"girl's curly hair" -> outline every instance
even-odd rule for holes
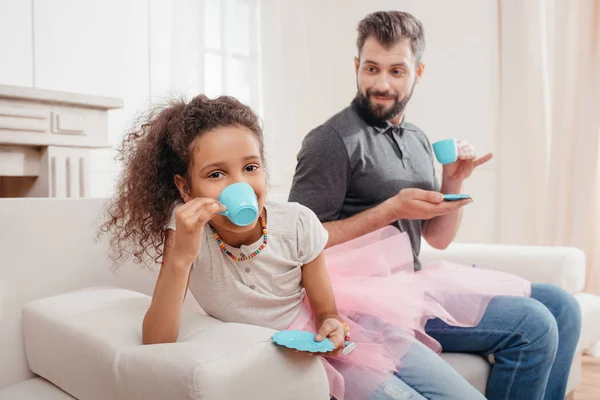
[[[135,257],[134,261],[141,262],[148,257],[158,263],[162,256],[166,233],[165,229],[176,202],[182,198],[174,182],[175,175],[187,176],[194,139],[215,128],[234,125],[246,127],[255,134],[260,144],[261,155],[264,160],[263,139],[262,129],[258,117],[251,109],[234,98],[226,96],[210,99],[200,94],[188,103],[182,100],[172,101],[165,106],[151,109],[124,139],[117,159],[123,163],[123,171],[117,183],[115,195],[108,204],[106,218],[101,227],[101,233],[108,233],[111,247],[111,258],[116,262],[131,252]]]

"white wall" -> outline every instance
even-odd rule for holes
[[[357,22],[368,13],[377,10],[396,9],[410,11],[424,22],[427,40],[425,78],[417,88],[408,110],[408,118],[422,128],[433,141],[451,136],[469,140],[481,151],[497,151],[498,19],[496,2],[475,0],[436,1],[385,0],[369,1],[345,0],[343,8],[338,1],[305,0],[299,1],[258,0],[260,12],[249,19],[260,24],[260,38],[250,38],[259,45],[250,50],[249,61],[260,56],[261,74],[251,72],[253,104],[263,114],[273,198],[286,199],[301,141],[308,131],[347,105],[355,94],[356,87],[353,67]],[[118,97],[124,99],[124,109],[109,112],[109,134],[116,145],[135,116],[146,107],[149,99],[163,98],[170,94],[191,94],[203,91],[205,39],[216,28],[207,26],[203,6],[220,0],[58,0],[46,1],[0,0],[0,83]],[[465,189],[476,200],[467,209],[458,240],[492,242],[498,238],[497,169],[493,160],[470,178]],[[107,164],[109,152],[101,151],[95,154],[93,196],[104,196],[116,174],[117,164]],[[254,11],[253,0],[221,0],[221,8],[241,9],[234,1],[251,2],[250,13]],[[222,90],[227,90],[227,78],[223,77]]]
[[[223,93],[242,95],[250,91],[247,101],[259,105],[255,66],[258,62],[255,18],[256,0],[0,0],[0,84],[5,84],[121,98],[124,102],[124,109],[110,111],[108,120],[109,140],[114,147],[119,145],[123,135],[132,125],[135,119],[154,101],[160,102],[172,97],[194,95],[207,90],[206,81],[216,83],[216,91],[208,95]],[[109,194],[120,166],[112,160],[116,153],[112,150],[95,150],[92,159],[91,197],[103,197]],[[208,52],[221,62],[216,67],[221,79],[205,74],[205,56]],[[235,67],[248,66],[249,72],[241,79]],[[242,49],[236,37],[244,35],[250,45]],[[222,37],[220,49],[211,47],[211,38]],[[218,9],[206,18],[205,10]]]
[[[42,1],[0,0],[0,53],[2,57],[0,64],[0,83],[13,85],[122,98],[125,105],[123,109],[110,111],[108,125],[111,142],[117,142],[137,111],[142,108],[149,94],[148,33],[149,8],[147,0],[112,0],[94,1],[62,0]],[[106,161],[112,156],[109,151],[96,150],[92,160],[92,196],[103,196],[115,175],[116,165],[109,165]]]
[[[356,54],[356,26],[361,18],[373,11],[395,9],[411,12],[424,23],[427,43],[424,60],[427,65],[424,80],[417,88],[408,109],[407,118],[422,128],[432,141],[452,137],[468,140],[481,152],[497,152],[498,40],[497,2],[474,0],[436,1],[380,0],[374,1],[346,0],[342,8],[338,2],[313,0],[298,2],[280,2],[276,0],[264,0],[261,15],[263,46],[263,96],[265,131],[271,147],[276,146],[277,152],[271,151],[270,164],[278,167],[271,172],[273,190],[279,198],[284,198],[289,188],[302,138],[313,128],[349,104],[356,91],[353,58]],[[496,201],[497,179],[497,165],[494,159],[478,170],[467,182],[465,191],[473,196],[475,202],[467,208],[458,239],[462,241],[495,242],[498,236],[498,205]]]
[[[7,84],[23,86],[33,86],[33,63],[32,40],[32,9],[30,1],[8,0],[0,0],[0,84]]]

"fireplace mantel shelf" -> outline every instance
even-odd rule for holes
[[[91,149],[109,148],[107,121],[108,110],[123,108],[123,101],[116,98],[105,97],[32,88],[0,85],[0,197],[86,197],[89,193],[89,163]]]

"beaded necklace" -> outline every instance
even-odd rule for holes
[[[214,236],[222,251],[228,256],[236,262],[240,262],[248,260],[253,258],[259,254],[263,250],[267,244],[267,233],[266,224],[262,216],[259,216],[259,220],[261,224],[263,235],[263,241],[259,248],[253,252],[249,255],[244,255],[241,257],[236,256],[226,248],[224,243],[214,228],[211,225],[210,227]]]

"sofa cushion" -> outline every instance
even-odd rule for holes
[[[486,389],[488,377],[490,372],[491,366],[487,360],[481,356],[472,354],[458,353],[442,353],[441,357],[447,362],[463,377],[473,386],[484,395]]]
[[[117,367],[118,355],[124,348],[141,345],[141,329],[143,317],[150,304],[150,297],[134,291],[114,288],[94,288],[64,294],[33,301],[24,306],[23,321],[26,353],[29,365],[33,372],[47,379],[79,399],[100,399],[117,398],[117,389],[113,368]],[[203,318],[187,318],[182,331],[199,330],[205,327],[220,322],[204,315]]]
[[[200,313],[184,309],[178,343],[151,345],[141,345],[141,330],[143,318],[151,300],[149,296],[129,290],[113,288],[92,288],[37,300],[27,304],[23,311],[26,354],[31,370],[80,400],[97,399],[164,399],[171,398],[179,400],[249,398],[328,399],[328,382],[322,365],[317,358],[286,352],[271,342],[272,330],[243,324],[226,324]],[[264,382],[276,382],[267,387]]]
[[[582,320],[582,331],[580,340],[578,346],[578,350],[584,350],[589,348],[595,344],[600,338],[600,297],[589,293],[579,293],[575,296],[579,303],[581,308]]]
[[[47,400],[73,400],[74,398],[51,383],[42,378],[38,377],[20,382],[0,390],[0,400],[38,400],[42,399]]]

